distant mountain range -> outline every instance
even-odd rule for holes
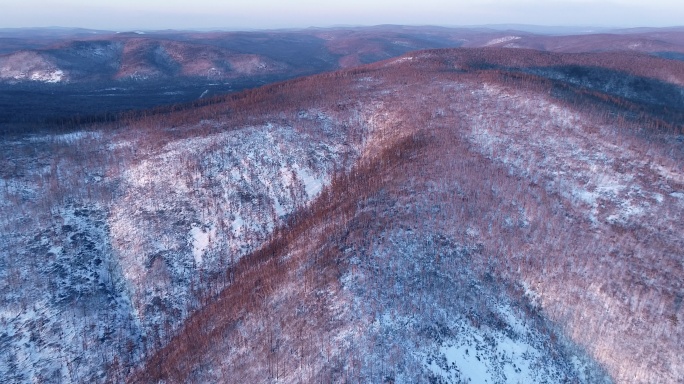
[[[65,75],[60,81],[78,82],[107,79],[111,80],[131,78],[145,79],[169,76],[226,78],[259,72],[234,63],[242,55],[255,55],[266,62],[281,63],[283,67],[268,68],[272,71],[308,72],[376,61],[404,53],[408,50],[462,46],[470,47],[499,45],[562,52],[608,51],[627,50],[650,53],[669,52],[684,52],[683,30],[675,28],[618,30],[504,25],[462,28],[388,26],[373,27],[254,32],[185,32],[181,31],[113,32],[62,28],[18,29],[0,30],[0,53],[3,53],[1,78],[6,81],[27,80],[45,81],[42,73],[57,70],[63,71]],[[27,50],[33,51],[40,63],[23,67],[26,58],[17,59],[13,56]],[[190,54],[194,54],[203,61],[192,66],[187,63]],[[102,67],[105,58],[108,66]]]
[[[616,33],[569,35],[536,34],[513,29],[532,29],[527,26],[493,26],[478,28],[413,27],[388,25],[362,28],[313,28],[301,30],[238,32],[198,32],[178,31],[114,32],[51,28],[8,30],[0,31],[0,123],[4,131],[26,131],[58,122],[69,125],[74,122],[110,120],[122,112],[191,101],[293,78],[385,60],[418,49],[460,47],[494,47],[525,48],[555,52],[592,52],[621,51],[638,52],[678,60],[684,59],[684,32],[676,29],[627,30]],[[31,114],[21,113],[25,109],[31,109]]]

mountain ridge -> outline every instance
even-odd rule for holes
[[[307,381],[489,381],[672,382],[681,378],[681,271],[682,157],[681,100],[652,98],[662,84],[638,79],[655,79],[680,92],[684,63],[645,55],[621,53],[563,54],[493,47],[419,51],[360,67],[295,79],[209,100],[206,105],[129,118],[64,135],[24,135],[0,143],[14,161],[2,167],[2,250],[9,256],[2,267],[4,342],[3,366],[12,368],[18,382],[61,377],[65,381]],[[579,67],[612,70],[607,87]],[[90,304],[89,311],[76,305],[85,297]],[[22,315],[22,308],[34,308],[32,316]],[[110,318],[125,326],[111,329]]]
[[[680,60],[684,52],[684,35],[676,30],[667,29],[625,34],[598,34],[567,36],[550,36],[523,32],[452,28],[397,26],[376,26],[364,28],[332,28],[278,31],[224,32],[151,31],[145,34],[98,34],[30,37],[10,34],[0,40],[0,123],[5,131],[19,132],[36,130],[59,123],[67,126],[116,119],[119,114],[166,105],[190,102],[202,97],[230,93],[278,81],[380,61],[422,49],[489,46],[494,47],[523,48],[554,52],[641,52],[660,57]]]

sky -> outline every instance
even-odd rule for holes
[[[0,28],[61,26],[113,30],[202,29],[227,29],[231,30],[345,26],[392,24],[459,26],[497,24],[522,24],[554,26],[635,27],[640,26],[655,27],[684,25],[684,1],[680,0],[333,0],[116,0],[3,0],[0,9]]]

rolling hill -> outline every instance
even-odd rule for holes
[[[68,133],[34,133],[4,137],[0,145],[6,159],[0,165],[0,320],[0,376],[16,382],[584,382],[675,383],[684,378],[682,345],[684,165],[684,62],[636,52],[564,53],[494,47],[421,50],[361,66],[284,81],[249,90],[87,126]],[[179,45],[170,68],[182,73],[196,54]],[[331,39],[335,54],[344,56],[345,45]],[[349,37],[348,44],[377,44]]]
[[[65,131],[78,124],[115,120],[122,113],[193,101],[285,80],[384,60],[420,49],[466,47],[493,47],[524,48],[553,52],[640,52],[669,59],[681,60],[684,54],[684,32],[678,29],[606,31],[592,34],[553,35],[512,29],[415,27],[389,25],[363,28],[343,28],[241,32],[202,32],[182,31],[114,32],[73,29],[36,29],[0,30],[0,128],[4,132],[22,132],[60,128]]]

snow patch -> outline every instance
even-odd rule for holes
[[[30,80],[34,81],[38,81],[48,83],[57,83],[62,81],[64,77],[64,72],[61,70],[55,70],[51,71],[38,71],[31,73]]]
[[[669,195],[671,196],[680,199],[684,200],[684,193],[682,192],[674,192]]]
[[[409,57],[404,57],[396,59],[390,62],[389,65],[393,65],[402,63],[413,60],[413,57],[411,56],[407,56]]]
[[[311,198],[319,194],[323,187],[323,180],[317,178],[311,173],[307,169],[299,167],[299,165],[295,163],[293,167],[297,175],[297,178],[303,182],[307,196]]]
[[[232,230],[235,235],[239,235],[242,231],[243,227],[245,226],[245,222],[243,218],[240,216],[236,214],[234,219],[232,222],[231,226]]]
[[[280,202],[278,198],[274,198],[274,209],[277,217],[279,217],[279,218],[287,214],[287,210],[285,208]]]
[[[216,230],[214,226],[213,226],[207,231],[197,224],[192,224],[190,232],[190,235],[192,239],[193,251],[193,256],[196,264],[201,265],[203,261],[203,257],[206,250],[209,246],[211,241],[216,235]]]
[[[489,41],[484,45],[486,46],[490,46],[499,44],[516,40],[521,39],[521,37],[517,36],[506,36],[499,38],[493,39]]]
[[[452,382],[491,383],[528,383],[544,381],[561,375],[551,365],[540,371],[535,365],[540,361],[544,361],[544,353],[533,346],[527,339],[530,329],[516,316],[509,307],[501,307],[500,315],[512,332],[504,332],[497,330],[473,326],[465,319],[461,322],[457,336],[444,342],[435,354],[426,356],[425,366],[437,376]]]

